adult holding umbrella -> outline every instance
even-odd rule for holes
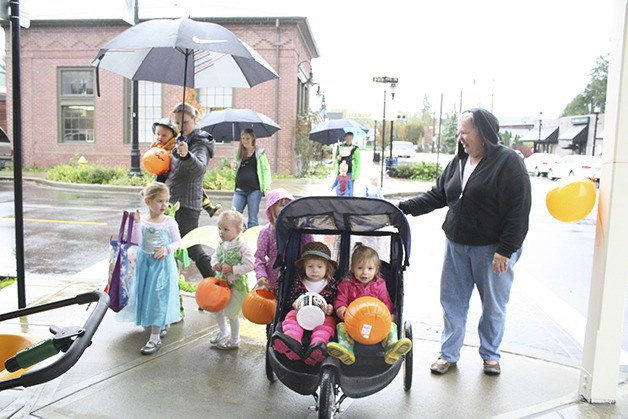
[[[173,118],[183,133],[183,140],[178,143],[172,153],[171,169],[168,180],[173,200],[177,197],[186,201],[188,210],[183,223],[177,219],[183,237],[188,229],[197,228],[202,198],[202,179],[213,151],[213,146],[209,134],[202,134],[196,125],[198,121],[198,111],[185,102],[185,87],[251,87],[268,80],[279,78],[277,74],[259,54],[230,31],[220,25],[184,18],[180,19],[156,19],[140,23],[122,32],[101,48],[91,65],[98,69],[103,68],[133,80],[144,80],[183,86],[183,99],[179,109],[175,108]],[[213,270],[201,248],[188,251],[204,277],[213,275]],[[189,194],[184,196],[186,186]],[[186,185],[185,177],[190,182]],[[182,223],[188,227],[181,228]]]
[[[247,227],[250,228],[258,225],[258,217],[259,207],[262,197],[271,190],[271,172],[269,163],[264,149],[256,145],[256,136],[252,128],[246,128],[242,133],[238,150],[236,154],[236,161],[232,162],[232,168],[236,171],[235,186],[235,190],[233,198],[233,206],[238,212],[243,213],[244,209],[248,206],[248,218]]]

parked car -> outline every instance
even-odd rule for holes
[[[550,169],[548,170],[547,177],[552,180],[556,179],[569,177],[588,178],[595,182],[600,180],[601,168],[601,159],[597,157],[585,155],[568,155],[563,157],[558,161],[551,165]]]
[[[416,155],[415,145],[411,142],[407,141],[393,141],[393,147],[392,149],[393,159],[396,157],[399,163],[406,162],[414,162]],[[386,150],[385,157],[389,158],[390,154],[390,147],[387,147]]]
[[[553,163],[557,162],[560,158],[558,155],[550,153],[534,153],[524,159],[524,163],[526,167],[527,172],[533,174],[538,177],[539,176],[547,176],[549,169]]]
[[[6,166],[7,162],[11,162],[13,158],[13,149],[8,137],[4,130],[0,127],[0,170]]]

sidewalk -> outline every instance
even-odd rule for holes
[[[208,337],[216,328],[214,321],[207,313],[197,311],[194,296],[184,296],[186,311],[185,321],[172,327],[160,352],[150,357],[140,355],[138,350],[147,337],[141,328],[117,322],[109,311],[94,338],[93,346],[88,348],[76,366],[59,378],[46,384],[25,389],[0,392],[0,417],[36,417],[51,418],[84,417],[122,418],[153,417],[201,417],[276,418],[317,417],[309,408],[313,403],[313,397],[297,395],[279,382],[268,383],[264,370],[265,327],[242,321],[242,348],[236,352],[222,352],[210,348]],[[429,374],[429,366],[438,350],[438,335],[429,322],[412,319],[414,331],[413,368],[414,374],[412,392],[403,392],[403,372],[387,388],[369,397],[344,402],[341,417],[354,418],[390,417],[465,418],[499,417],[588,418],[628,417],[628,386],[619,385],[616,405],[589,405],[578,396],[579,368],[531,356],[509,348],[503,355],[503,374],[497,378],[483,375],[476,347],[470,344],[463,347],[463,356],[457,368],[444,376]],[[106,280],[108,265],[103,261],[61,283],[28,278],[29,304],[38,304],[70,297],[89,290],[102,288]],[[22,331],[46,338],[48,325],[69,326],[82,324],[88,313],[82,308],[76,307],[0,324],[0,332]],[[332,195],[331,183],[326,180],[286,180],[274,180],[273,187],[285,187],[296,196]],[[533,328],[548,321],[524,298],[509,308],[509,314],[520,328],[515,331],[525,337],[524,327]],[[412,196],[427,190],[432,184],[386,178],[383,189],[386,197]],[[424,311],[439,317],[440,309],[437,297],[425,296],[421,301]],[[0,291],[1,312],[16,295],[15,286]],[[548,334],[559,332],[548,328]]]

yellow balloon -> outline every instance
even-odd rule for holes
[[[584,218],[590,213],[594,206],[596,201],[596,189],[594,183],[588,179],[562,181],[555,187],[548,191],[546,198],[546,205],[551,215],[559,221],[568,222],[573,222],[578,221]]]

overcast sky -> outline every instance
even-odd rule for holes
[[[377,120],[382,116],[384,85],[371,82],[374,76],[391,76],[400,78],[394,102],[388,97],[387,108],[411,114],[420,111],[425,94],[433,110],[438,111],[441,92],[444,97],[444,112],[459,108],[461,95],[463,108],[483,106],[501,117],[514,116],[536,119],[540,110],[546,118],[557,117],[572,98],[584,90],[597,57],[609,53],[613,0],[431,0],[389,0],[381,3],[352,0],[327,0],[311,1],[287,0],[140,0],[140,18],[195,16],[307,16],[320,56],[313,63],[315,81],[320,83],[325,94],[328,109],[370,114]],[[103,2],[99,0],[27,0],[31,18],[102,17],[116,17],[125,0],[108,0],[106,12],[102,10]]]

